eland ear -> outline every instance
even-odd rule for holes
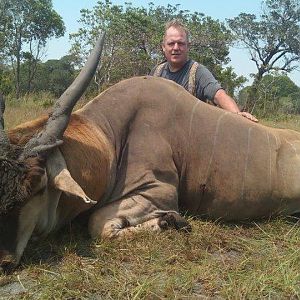
[[[96,202],[89,198],[81,187],[72,176],[67,168],[65,160],[62,154],[59,149],[55,149],[51,155],[47,159],[47,171],[49,183],[51,185],[56,189],[61,191],[82,201],[86,203],[92,204],[96,204]]]
[[[86,203],[94,204],[98,203],[88,197],[80,186],[72,177],[70,173],[67,169],[62,169],[53,179],[53,181],[55,188],[63,192],[73,196],[77,197]]]

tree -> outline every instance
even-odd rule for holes
[[[222,85],[231,96],[234,96],[235,89],[239,87],[246,82],[246,78],[242,76],[237,76],[231,67],[223,67],[230,61],[229,56],[229,47],[233,40],[233,38],[230,32],[225,26],[225,25],[212,19],[211,17],[207,17],[200,13],[195,12],[188,19],[187,26],[189,30],[191,42],[190,49],[190,57],[206,66],[222,84]]]
[[[256,86],[265,74],[275,71],[280,71],[289,72],[297,68],[297,64],[300,60],[300,4],[299,0],[264,0],[262,12],[259,19],[253,14],[242,13],[237,17],[227,20],[230,27],[236,37],[238,42],[249,51],[251,59],[255,63],[257,70],[254,81],[252,92],[252,103],[247,106],[253,107],[255,104],[254,99],[256,99]]]
[[[222,83],[222,87],[226,90],[227,93],[233,97],[234,97],[237,88],[239,88],[243,86],[243,84],[248,80],[243,76],[239,76],[234,72],[232,67],[220,68],[222,67],[218,66],[218,70],[215,70],[215,71],[217,75],[216,76],[221,83]]]
[[[2,94],[6,95],[12,92],[13,88],[12,76],[12,72],[11,71],[7,66],[0,64],[0,94]]]
[[[81,57],[84,56],[95,40],[98,32],[102,30],[106,30],[106,39],[101,61],[102,61],[97,80],[99,86],[106,86],[128,77],[148,74],[153,67],[164,59],[161,49],[161,44],[164,31],[164,24],[168,21],[175,18],[183,20],[191,33],[191,50],[190,54],[191,58],[201,62],[211,68],[216,77],[222,79],[226,76],[232,76],[234,77],[225,79],[229,82],[232,78],[231,85],[240,84],[240,81],[235,78],[236,75],[232,72],[225,73],[221,76],[223,65],[228,62],[229,46],[232,41],[231,33],[223,24],[199,13],[191,13],[187,10],[181,10],[179,5],[155,6],[151,2],[147,8],[141,7],[133,7],[130,3],[126,3],[124,7],[120,5],[114,5],[108,1],[98,1],[97,5],[91,10],[81,10],[81,17],[80,22],[82,26],[76,34],[70,36],[75,42],[72,47],[73,53]]]
[[[2,58],[5,57],[7,62],[9,60],[14,71],[16,93],[17,99],[20,95],[20,70],[22,61],[25,59],[28,65],[27,84],[27,91],[31,89],[31,83],[34,77],[36,66],[42,54],[42,50],[45,46],[48,39],[52,37],[59,37],[64,35],[65,29],[62,19],[53,9],[51,0],[1,0],[0,15],[4,17],[0,21],[0,28],[2,32],[0,39],[3,43],[2,51]]]
[[[300,89],[288,76],[284,75],[265,75],[257,84],[256,88],[258,101],[256,101],[254,109],[255,109],[255,114],[261,117],[264,117],[280,113],[300,113],[300,105],[299,101],[300,97]],[[240,91],[239,97],[239,103],[245,105],[248,101],[248,99],[251,94],[251,87],[249,86]]]
[[[153,4],[150,3],[149,12],[144,8],[137,8],[128,3],[124,7],[120,5],[114,5],[109,1],[99,1],[93,10],[82,9],[80,22],[83,26],[79,29],[78,33],[70,36],[76,41],[73,47],[73,52],[81,57],[85,57],[96,38],[97,33],[102,30],[106,30],[106,37],[104,50],[102,53],[102,59],[101,68],[98,74],[98,81],[99,85],[110,85],[121,79],[136,75],[147,74],[151,69],[153,61],[157,62],[162,59],[160,48],[161,37],[163,30],[163,20],[167,20],[168,16],[173,15],[177,8],[170,5],[166,8],[160,7],[156,9]]]
[[[273,70],[277,71],[279,70],[289,72],[293,70],[298,66],[295,63],[300,61],[300,2],[297,0],[264,0],[265,7],[259,21],[255,15],[243,13],[237,17],[227,21],[230,27],[236,36],[239,42],[247,48],[250,54],[251,60],[254,61],[258,71],[256,75],[257,80],[260,80],[264,74]]]
[[[225,64],[229,62],[229,47],[233,40],[233,38],[229,30],[221,23],[212,19],[211,17],[207,17],[202,14],[196,12],[188,19],[187,26],[190,33],[191,39],[190,44],[190,56],[196,60],[202,63],[209,68],[212,72],[216,73],[219,71],[218,66]]]
[[[74,67],[74,57],[70,55],[67,55],[58,60],[49,60],[44,63],[39,62],[37,66],[37,74],[36,78],[32,83],[34,91],[43,91],[47,90],[57,97],[61,95],[73,81],[76,75],[76,71]],[[22,65],[23,68],[26,68],[26,65]]]
[[[5,41],[5,32],[7,31],[8,19],[6,13],[8,1],[0,0],[0,62],[3,62],[3,48]]]

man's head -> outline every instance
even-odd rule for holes
[[[189,43],[189,35],[187,30],[181,22],[177,20],[172,20],[165,25],[165,32],[162,45],[162,48],[165,56],[170,65],[171,71],[176,71],[183,67],[183,66],[187,60],[188,55]]]

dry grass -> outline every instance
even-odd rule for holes
[[[0,299],[265,299],[297,299],[300,295],[300,229],[296,218],[280,218],[269,221],[253,222],[246,224],[223,224],[191,219],[192,230],[190,234],[172,231],[160,233],[142,232],[131,239],[95,241],[90,240],[85,226],[76,223],[48,237],[44,240],[30,243],[26,250],[21,265],[16,272],[8,276],[0,276]],[[19,121],[39,115],[44,109],[33,104],[23,108],[8,104],[6,118],[7,124],[12,127]],[[299,118],[287,120],[280,127],[298,128]]]
[[[283,116],[280,118],[271,119],[265,120],[260,121],[265,125],[278,128],[284,128],[291,129],[295,130],[300,131],[300,116],[298,115],[285,115],[287,116]]]
[[[26,251],[21,267],[12,275],[0,278],[3,296],[9,296],[8,291],[14,290],[20,299],[204,299],[208,298],[231,299],[255,299],[264,298],[279,299],[298,298],[300,294],[300,256],[299,252],[300,238],[298,224],[286,219],[278,219],[273,221],[238,225],[228,225],[191,219],[193,231],[189,234],[171,231],[158,234],[146,232],[141,233],[130,239],[107,241],[91,241],[88,237],[85,229],[77,225],[49,237],[45,240],[30,244]]]

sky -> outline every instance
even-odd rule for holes
[[[259,15],[261,10],[261,0],[191,0],[193,1],[163,0],[153,1],[147,0],[111,0],[112,4],[123,5],[124,7],[125,2],[131,2],[133,6],[140,7],[148,7],[148,2],[153,2],[155,6],[161,5],[163,6],[180,4],[180,9],[185,9],[192,12],[196,11],[211,17],[216,20],[224,21],[228,18],[233,18],[243,12]],[[84,8],[91,9],[96,5],[97,0],[52,0],[54,10],[62,17],[66,27],[66,33],[64,37],[57,39],[53,39],[49,41],[46,51],[47,55],[44,59],[58,59],[67,54],[71,45],[68,34],[77,32],[80,27],[80,23],[78,21],[80,18],[80,10]],[[230,56],[231,62],[227,65],[233,67],[236,74],[240,76],[242,75],[249,79],[246,85],[251,83],[252,80],[249,76],[250,73],[256,73],[256,68],[254,62],[250,61],[248,53],[246,49],[231,48],[229,58]],[[300,88],[300,71],[293,71],[289,76]]]

